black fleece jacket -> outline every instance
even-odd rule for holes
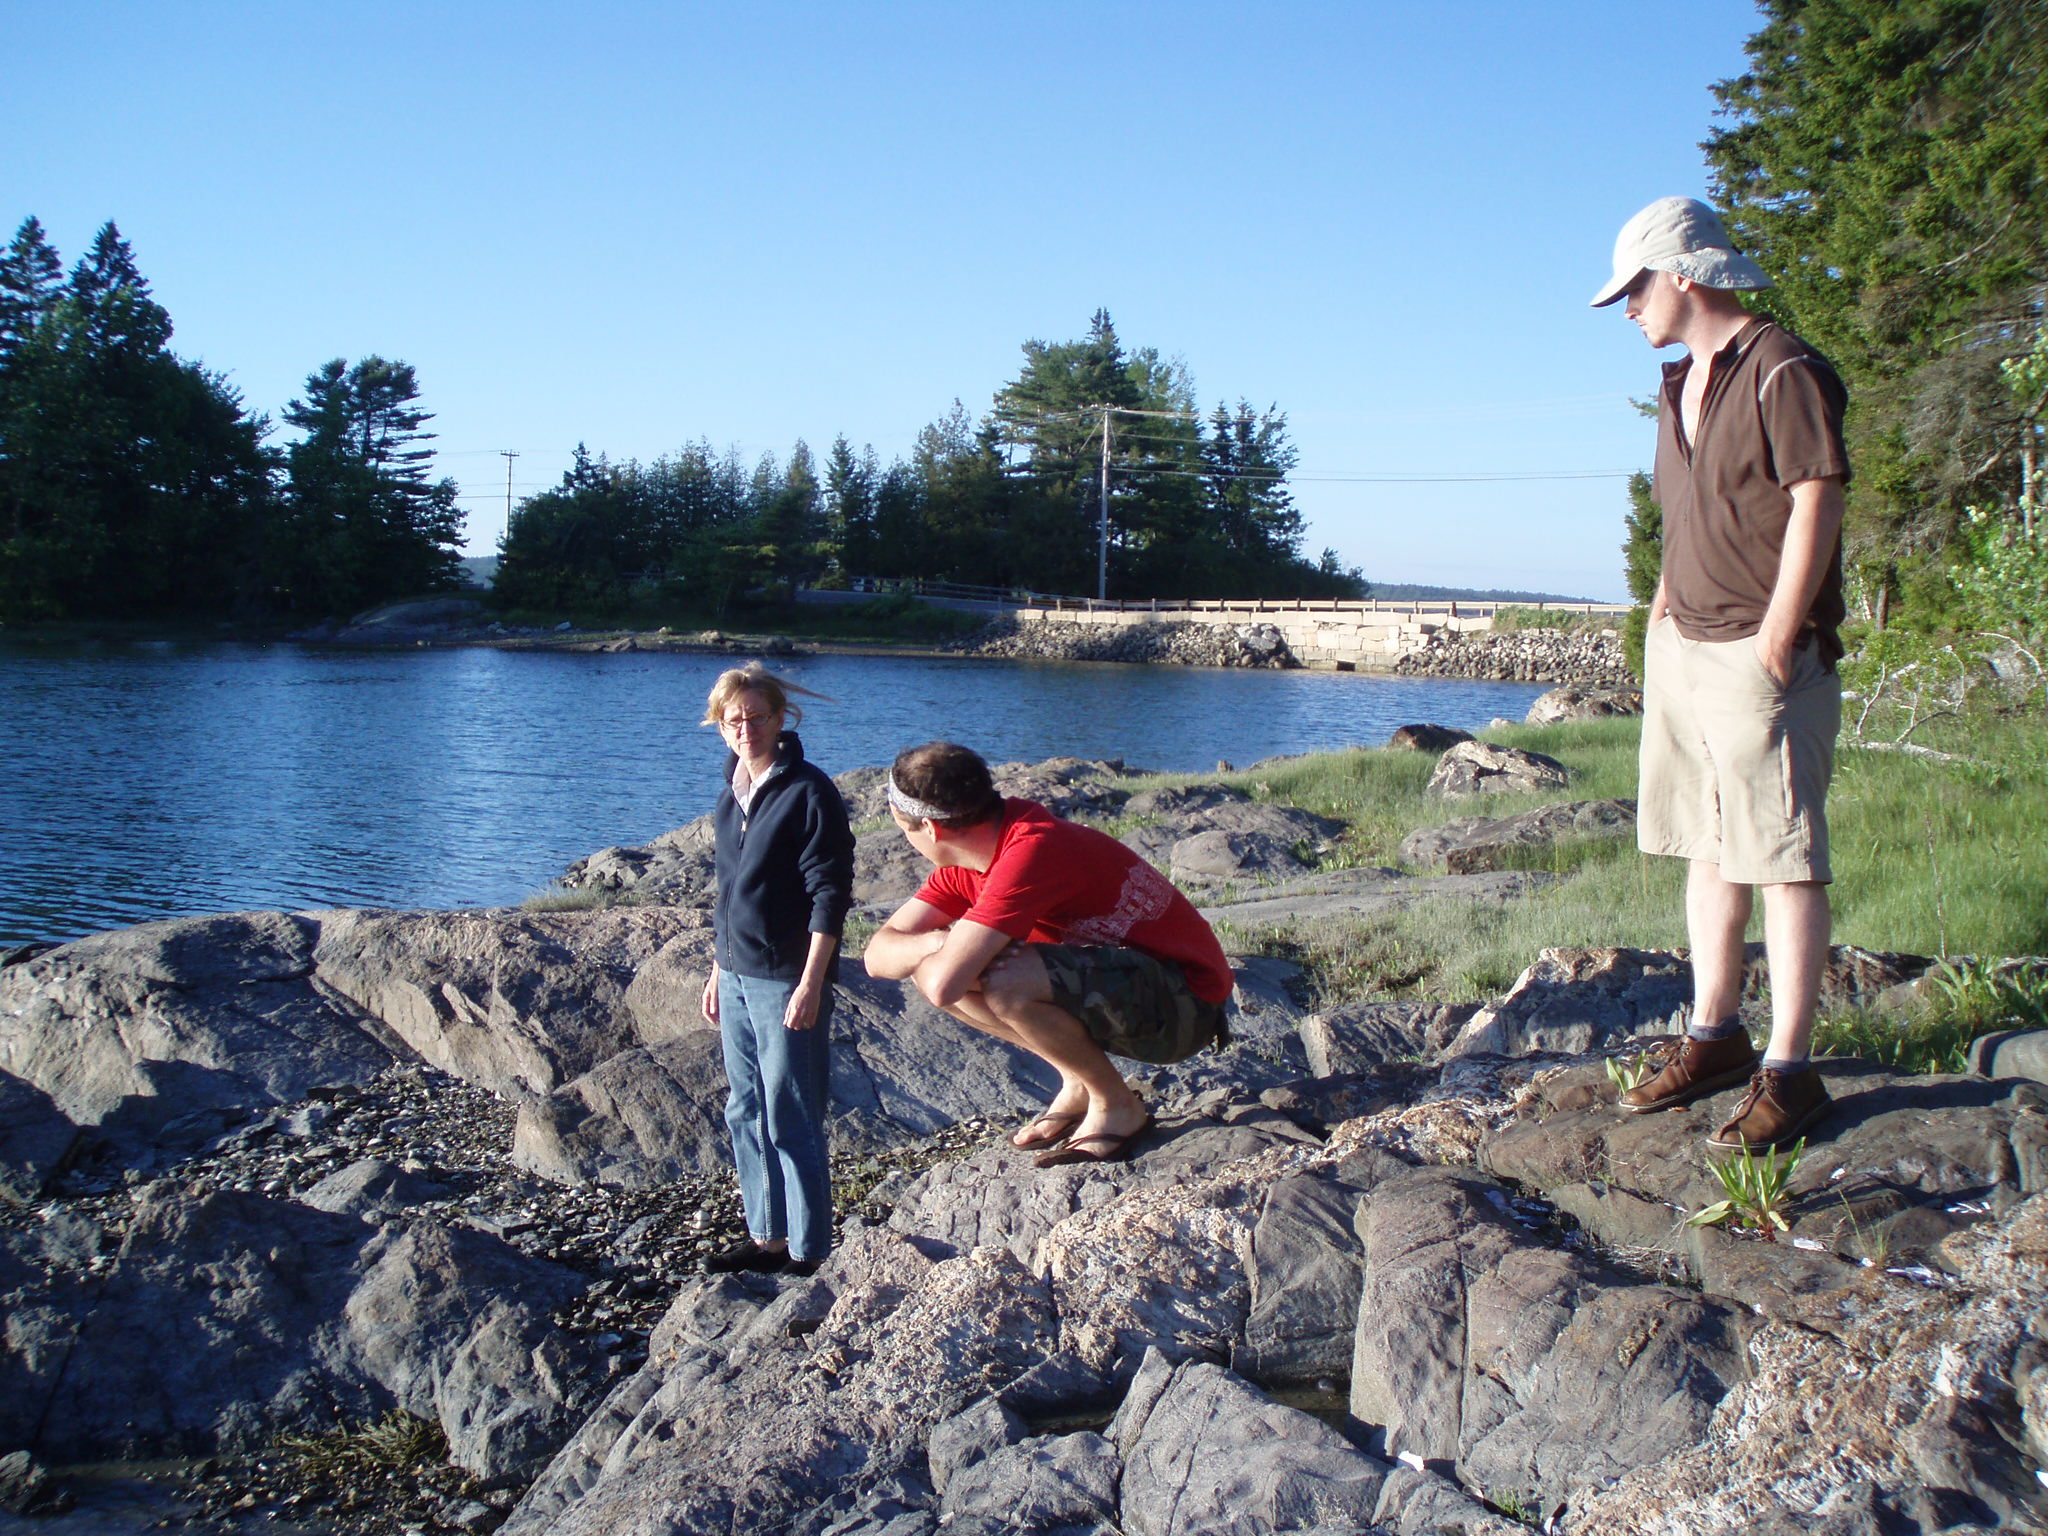
[[[717,962],[721,968],[743,976],[794,981],[802,975],[812,932],[842,936],[852,891],[854,842],[843,800],[829,777],[805,759],[798,735],[785,730],[778,739],[776,766],[756,786],[750,813],[743,814],[730,788],[738,758],[729,754],[725,768],[727,786],[714,812],[717,888],[714,913]],[[837,979],[836,950],[827,979]]]

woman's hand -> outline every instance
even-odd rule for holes
[[[720,1023],[719,1000],[719,973],[715,962],[705,986],[700,1003],[701,1014],[705,1021],[715,1026]]]
[[[790,995],[782,1022],[784,1027],[791,1030],[808,1030],[816,1025],[821,999],[822,987],[806,979],[799,982]]]

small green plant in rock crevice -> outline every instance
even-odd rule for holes
[[[1654,1053],[1641,1052],[1625,1061],[1618,1057],[1608,1057],[1604,1063],[1606,1072],[1619,1094],[1625,1094],[1638,1087],[1652,1076],[1658,1067]]]
[[[1805,1141],[1803,1137],[1783,1154],[1757,1153],[1746,1147],[1722,1162],[1711,1165],[1724,1190],[1725,1197],[1687,1218],[1687,1226],[1696,1227],[1726,1224],[1738,1230],[1747,1226],[1773,1241],[1777,1232],[1790,1230],[1783,1211],[1789,1203],[1787,1187],[1803,1155]]]
[[[390,1472],[445,1461],[449,1449],[440,1425],[395,1408],[381,1419],[350,1429],[345,1428],[318,1435],[286,1434],[277,1443],[308,1475],[330,1479],[348,1475]]]

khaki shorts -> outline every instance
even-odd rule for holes
[[[1211,1041],[1228,1042],[1223,1003],[1208,1003],[1191,992],[1181,967],[1127,947],[1040,944],[1033,946],[1046,968],[1054,1003],[1077,1018],[1106,1053],[1155,1064],[1169,1064],[1185,1060]]]
[[[1750,637],[1722,643],[1686,640],[1668,618],[1650,627],[1646,641],[1645,711],[1641,743],[1639,845],[1644,852],[1718,864],[1725,880],[1742,885],[1831,881],[1825,801],[1841,714],[1840,678],[1824,664],[1811,637],[1795,652],[1790,680],[1782,686],[1764,670]]]

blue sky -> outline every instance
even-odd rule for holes
[[[644,460],[698,437],[754,455],[845,435],[892,458],[957,397],[978,415],[1017,369],[1023,340],[1074,338],[1103,305],[1125,339],[1184,359],[1205,405],[1244,397],[1289,413],[1311,555],[1328,544],[1375,580],[1534,588],[1620,598],[1621,481],[1604,479],[1376,481],[1361,478],[1613,473],[1648,463],[1650,431],[1626,400],[1649,392],[1657,359],[1617,312],[1588,310],[1621,221],[1653,196],[1704,193],[1711,82],[1737,73],[1759,16],[1746,0],[1573,4],[789,4],[80,3],[8,7],[0,125],[0,223],[38,215],[68,262],[112,216],[177,324],[176,349],[227,373],[253,407],[274,415],[324,359],[379,353],[415,364],[480,554],[496,547],[509,448],[517,493],[554,483],[575,444]]]

